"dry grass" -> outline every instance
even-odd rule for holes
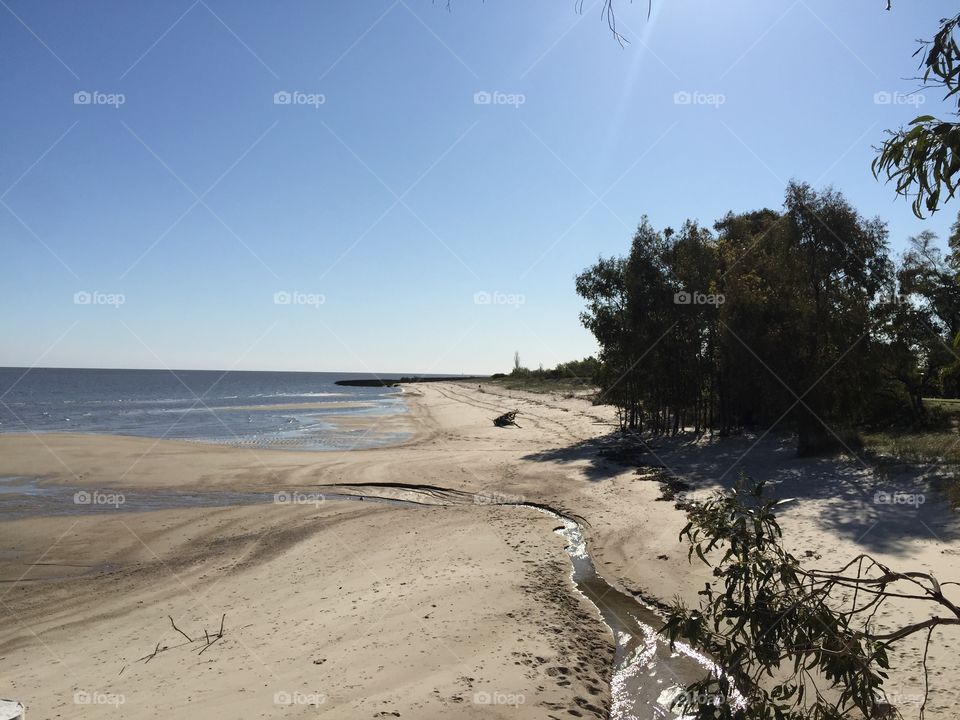
[[[905,433],[890,432],[867,434],[862,436],[865,447],[880,456],[911,463],[960,464],[960,435],[955,431],[937,431],[933,432]]]
[[[865,447],[883,460],[908,463],[925,466],[936,466],[940,468],[936,473],[936,484],[945,495],[952,508],[960,508],[960,457],[960,435],[956,430],[907,433],[882,433],[866,434],[862,436]]]

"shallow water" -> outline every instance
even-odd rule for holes
[[[270,449],[337,450],[393,444],[408,439],[410,434],[376,426],[378,419],[407,411],[398,388],[335,386],[335,381],[364,374],[316,373],[66,369],[42,368],[0,368],[0,433],[33,433],[70,432],[155,437]],[[362,427],[341,425],[333,415],[369,420]]]
[[[614,675],[611,680],[611,720],[646,720],[652,718],[682,718],[682,705],[674,700],[682,695],[687,685],[717,670],[716,666],[693,648],[680,643],[671,651],[668,641],[656,631],[663,625],[663,617],[635,598],[616,589],[598,574],[588,551],[582,528],[574,520],[552,512],[543,510],[563,521],[563,527],[555,530],[568,541],[567,551],[573,567],[572,576],[577,587],[597,608],[606,625],[611,629],[616,643]]]
[[[328,501],[360,501],[418,506],[415,502],[375,497],[364,497],[346,494],[306,492],[295,490],[276,492],[252,492],[218,491],[192,492],[103,488],[97,489],[63,485],[41,484],[37,478],[18,476],[0,476],[0,520],[28,517],[75,515],[116,512],[138,512],[173,509],[214,508],[274,503],[279,504],[321,504]]]
[[[201,493],[155,490],[146,491],[86,488],[62,485],[46,485],[31,477],[7,476],[0,478],[0,520],[26,517],[76,515],[112,512],[138,512],[154,510],[199,507],[225,507],[239,505],[260,504],[274,501],[274,493],[238,492],[207,492]]]

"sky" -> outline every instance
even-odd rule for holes
[[[870,163],[885,132],[923,113],[946,114],[936,93],[916,94],[916,39],[933,35],[939,19],[956,11],[951,2],[860,1],[731,2],[655,0],[649,20],[645,2],[620,2],[616,21],[627,43],[616,43],[601,16],[601,0],[592,2],[513,1],[423,0],[166,0],[162,2],[0,0],[0,280],[3,286],[0,366],[466,373],[509,371],[516,350],[525,366],[547,366],[596,353],[596,343],[580,323],[574,277],[599,257],[624,253],[643,214],[657,227],[678,226],[688,217],[708,226],[727,212],[779,207],[791,178],[842,191],[862,215],[886,220],[894,253],[922,229],[946,237],[960,204],[918,221],[906,201],[871,176]]]

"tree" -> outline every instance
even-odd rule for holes
[[[890,282],[892,267],[887,255],[887,229],[881,221],[861,218],[840,193],[830,190],[817,193],[805,184],[792,183],[788,186],[780,231],[766,236],[775,244],[774,253],[780,260],[778,277],[781,302],[788,306],[780,328],[785,346],[770,348],[763,360],[790,396],[790,413],[798,433],[798,454],[815,453],[826,446],[843,442],[834,427],[844,428],[862,421],[867,414],[876,367],[874,363],[872,301]]]
[[[656,434],[666,433],[672,397],[676,392],[677,378],[675,371],[679,357],[670,337],[676,325],[674,295],[679,288],[674,285],[670,276],[669,250],[673,235],[672,231],[657,232],[644,215],[632,241],[630,251],[623,266],[626,301],[625,313],[626,331],[621,341],[625,349],[625,365],[623,381],[628,384],[635,406],[631,408],[630,428],[645,429],[645,423]]]
[[[576,292],[587,301],[587,308],[580,315],[581,322],[597,339],[601,349],[599,357],[601,367],[597,375],[601,391],[601,398],[615,405],[619,410],[621,428],[625,429],[635,427],[639,401],[636,395],[636,387],[631,381],[632,364],[628,354],[627,341],[629,332],[626,315],[627,309],[625,270],[625,261],[620,258],[599,259],[597,263],[576,277]]]
[[[667,343],[669,355],[673,358],[672,365],[673,385],[670,400],[674,433],[682,426],[692,424],[696,432],[714,426],[717,356],[719,333],[718,319],[721,306],[719,288],[721,281],[720,255],[716,241],[711,232],[688,219],[676,235],[671,233],[672,244],[668,251],[670,274],[679,288],[679,297],[691,301],[682,305],[676,304],[677,292],[674,298],[673,316],[676,322]],[[699,302],[700,298],[717,302]]]
[[[884,718],[896,716],[882,693],[890,654],[899,642],[914,635],[925,636],[924,668],[933,630],[939,626],[960,625],[960,608],[946,596],[944,589],[957,583],[942,583],[926,572],[897,572],[869,555],[859,555],[834,571],[808,569],[784,549],[776,512],[787,500],[777,502],[764,498],[763,482],[748,488],[742,484],[734,491],[693,506],[680,538],[689,544],[688,559],[695,557],[712,568],[716,581],[705,585],[698,608],[689,608],[678,599],[669,613],[664,632],[671,642],[685,641],[707,653],[722,670],[690,685],[683,697],[689,700],[684,712],[700,720],[838,720],[851,717]],[[888,603],[901,599],[927,603],[932,614],[925,619],[880,631],[873,620]]]
[[[521,366],[520,359],[519,351],[515,351],[513,361],[513,368],[515,372],[519,370]]]
[[[623,428],[673,434],[690,425],[696,431],[717,429],[724,435],[748,425],[785,426],[797,430],[799,453],[812,453],[844,442],[833,429],[854,426],[869,415],[879,361],[873,300],[892,283],[892,266],[887,256],[885,225],[878,220],[865,220],[834,190],[818,192],[801,183],[787,186],[783,213],[767,210],[726,217],[716,225],[717,236],[689,220],[678,230],[656,231],[645,217],[637,228],[627,258],[602,260],[577,277],[577,292],[589,302],[581,318],[600,344],[602,394],[620,408]]]
[[[940,395],[955,396],[960,389],[957,383],[960,366],[956,346],[960,338],[960,287],[953,252],[945,257],[936,244],[937,236],[930,231],[924,231],[908,240],[908,249],[903,255],[897,274],[899,295],[895,297],[892,336],[900,345],[899,379],[903,382],[921,419],[924,413],[918,406],[923,395]]]
[[[772,328],[786,325],[789,308],[777,299],[783,294],[778,279],[781,268],[776,248],[770,239],[780,223],[780,214],[772,210],[765,209],[736,215],[730,212],[714,226],[718,234],[718,251],[722,268],[721,285],[724,300],[719,313],[718,379],[716,387],[720,435],[728,435],[743,427],[758,423],[775,421],[787,407],[784,403],[784,389],[762,365],[753,353],[773,338]]]

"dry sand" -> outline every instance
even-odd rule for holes
[[[337,484],[415,483],[475,493],[480,504],[420,508],[337,502],[104,514],[0,521],[0,659],[3,669],[1,693],[25,701],[32,717],[100,717],[108,707],[74,703],[77,691],[105,703],[123,701],[122,717],[192,714],[215,718],[258,717],[405,718],[464,717],[558,718],[606,716],[612,640],[593,608],[573,587],[555,520],[531,510],[482,504],[502,498],[542,503],[583,517],[596,566],[612,584],[668,601],[677,594],[692,602],[709,573],[689,563],[677,537],[685,515],[660,497],[660,485],[648,475],[597,456],[614,422],[612,411],[576,399],[444,383],[407,388],[413,439],[395,447],[339,452],[267,451],[145,439],[67,435],[0,436],[0,475],[40,476],[43,482],[106,492],[133,488],[293,491],[309,496]],[[826,568],[859,552],[870,552],[899,569],[929,569],[943,580],[960,579],[958,526],[921,473],[902,467],[881,475],[854,459],[795,460],[788,440],[771,438],[657,443],[648,460],[689,481],[695,492],[733,483],[740,470],[773,481],[777,493],[797,498],[782,518],[789,546]],[[958,701],[957,630],[935,634],[928,718],[952,718]],[[917,715],[909,700],[923,690],[916,647],[898,657],[890,688],[902,695],[905,715]],[[877,489],[925,494],[921,506],[877,504]],[[507,409],[518,409],[521,428],[497,429],[489,420]],[[203,629],[215,632],[226,612],[226,634],[201,655]],[[880,624],[898,622],[922,610],[906,607],[880,618]],[[168,614],[195,641],[190,644],[169,625]]]

